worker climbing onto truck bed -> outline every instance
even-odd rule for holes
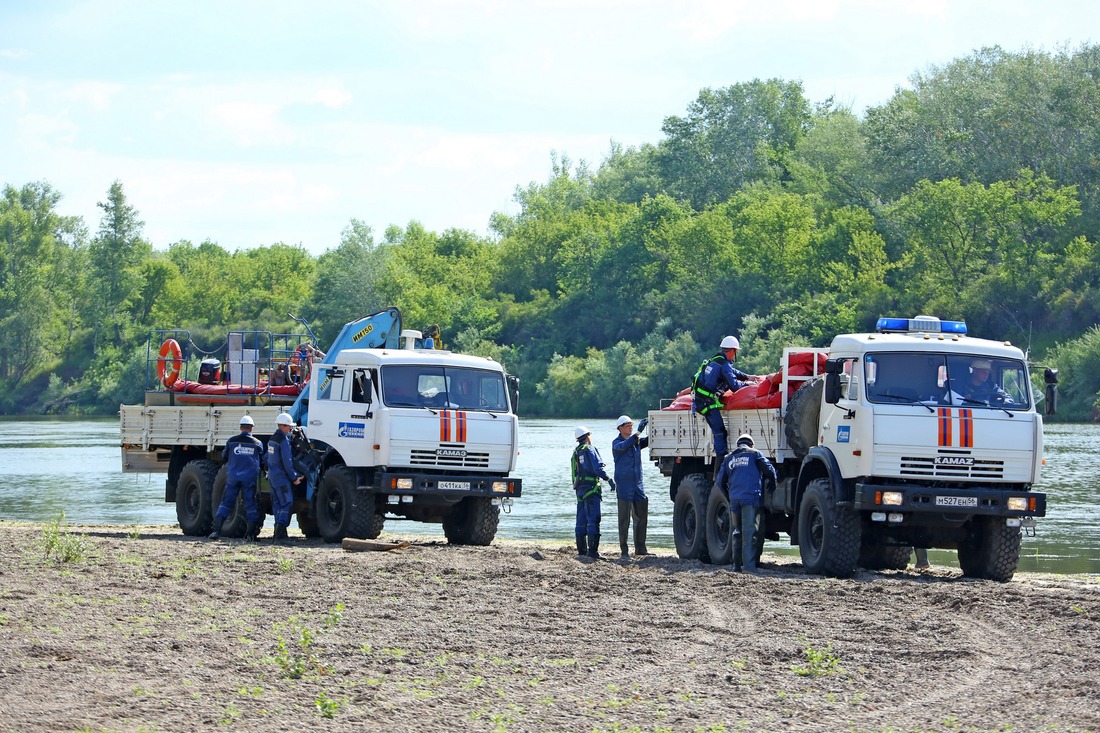
[[[253,417],[244,414],[240,422],[241,433],[226,440],[225,453],[227,457],[227,479],[223,499],[214,516],[213,532],[209,535],[210,539],[219,539],[224,522],[232,512],[237,500],[238,494],[243,491],[247,526],[246,524],[245,539],[255,540],[261,526],[263,517],[258,506],[256,488],[259,472],[266,467],[263,443],[251,435],[254,425]]]
[[[590,431],[585,426],[578,426],[575,430],[575,436],[578,444],[572,454],[571,465],[572,479],[577,501],[577,508],[575,532],[578,555],[596,559],[600,557],[598,551],[600,535],[601,505],[601,490],[600,479],[606,480],[614,493],[616,486],[615,481],[606,474],[603,462],[598,451],[591,443]]]
[[[715,481],[716,489],[728,494],[730,513],[731,543],[740,528],[741,554],[744,570],[750,573],[756,573],[755,537],[756,515],[761,503],[763,478],[765,474],[770,475],[773,481],[777,478],[776,470],[764,454],[754,448],[754,440],[751,435],[743,434],[737,440],[735,451],[728,456],[722,464]]]
[[[723,338],[720,344],[720,352],[703,363],[695,375],[692,383],[693,411],[702,415],[710,427],[713,435],[715,458],[715,466],[719,463],[728,451],[727,431],[721,410],[722,406],[722,395],[728,390],[736,391],[756,379],[733,366],[740,346],[738,338],[731,335]]]
[[[278,415],[276,419],[277,430],[268,441],[267,448],[268,477],[271,488],[272,509],[275,521],[273,540],[279,542],[288,539],[287,531],[293,500],[292,484],[299,484],[303,477],[295,471],[292,458],[290,432],[295,424],[293,418],[285,412]]]

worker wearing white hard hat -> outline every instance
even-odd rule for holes
[[[601,507],[601,479],[608,482],[614,493],[616,486],[615,481],[608,476],[598,450],[591,443],[591,433],[585,426],[577,426],[574,431],[577,444],[571,456],[571,474],[577,501],[575,532],[578,555],[596,559],[600,557],[598,551],[600,535]]]
[[[292,457],[292,442],[289,434],[296,423],[290,414],[284,412],[275,417],[277,429],[267,444],[268,462],[268,477],[271,488],[272,509],[275,521],[273,540],[279,543],[289,540],[287,532],[293,500],[293,485],[299,484],[303,477],[295,469]]]
[[[626,414],[618,418],[616,425],[619,435],[613,440],[612,449],[613,453],[618,515],[618,532],[621,558],[628,558],[628,531],[633,517],[635,556],[649,555],[646,545],[646,538],[648,519],[648,498],[645,493],[642,478],[641,450],[649,445],[649,438],[640,436],[647,423],[647,417],[641,420],[635,433],[633,420]]]
[[[702,415],[710,427],[712,432],[715,465],[719,464],[728,451],[727,432],[722,412],[722,397],[728,391],[735,391],[758,379],[734,367],[733,363],[736,359],[740,344],[736,336],[728,335],[721,340],[719,353],[704,362],[694,376],[692,384],[693,410]]]
[[[763,453],[755,449],[753,436],[743,433],[736,441],[736,449],[722,462],[714,482],[728,497],[731,516],[731,541],[734,551],[734,562],[736,569],[752,573],[757,572],[756,555],[756,518],[761,502],[763,480],[769,476],[773,482],[777,477],[775,468]]]
[[[256,493],[257,478],[265,463],[263,443],[251,435],[254,424],[253,418],[245,414],[239,421],[241,432],[227,440],[222,454],[226,457],[227,469],[226,484],[222,500],[215,513],[210,539],[218,539],[224,531],[232,531],[234,536],[240,536],[239,518],[235,518],[231,528],[222,527],[227,519],[235,512],[238,495],[243,493],[245,510],[245,525],[242,532],[246,539],[254,540],[258,534],[263,516],[259,509]]]

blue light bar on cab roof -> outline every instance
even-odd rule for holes
[[[876,324],[876,330],[882,333],[908,333],[912,332],[919,333],[948,333],[965,335],[967,331],[966,323],[962,321],[942,321],[938,318],[929,316],[920,316],[913,318],[907,318],[885,317],[879,318]]]

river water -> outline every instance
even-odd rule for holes
[[[69,523],[130,525],[141,524],[175,524],[175,505],[164,502],[164,474],[121,474],[117,419],[0,419],[0,519],[44,521],[64,512]],[[1039,489],[1048,493],[1048,516],[1039,520],[1037,537],[1024,538],[1020,571],[1100,574],[1100,425],[1054,424],[1046,426],[1046,464]],[[572,541],[575,506],[568,473],[575,421],[524,419],[521,423],[517,475],[524,479],[524,491],[509,515],[502,516],[498,536],[503,538]],[[645,483],[650,499],[650,546],[672,549],[671,508],[666,481],[652,463],[644,462]],[[612,420],[592,420],[584,423],[592,430],[593,441],[611,469],[611,440],[617,434]],[[387,529],[407,533],[442,535],[439,526],[387,519]],[[605,502],[604,545],[616,545],[613,503]],[[955,552],[931,550],[932,564],[956,565]],[[798,554],[785,539],[767,544],[767,552]]]

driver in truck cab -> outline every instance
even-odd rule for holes
[[[1009,395],[994,382],[991,378],[992,363],[990,359],[978,358],[971,361],[969,366],[970,372],[969,377],[957,391],[967,400],[989,404],[999,404],[1012,401]]]

